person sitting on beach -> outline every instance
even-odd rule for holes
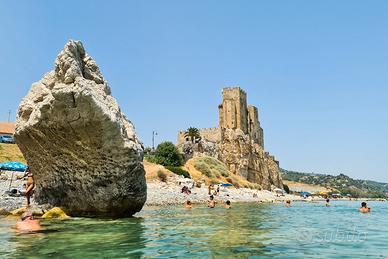
[[[326,199],[325,207],[326,205],[326,207],[330,207],[330,200],[328,199]]]
[[[18,231],[27,232],[31,232],[38,231],[42,230],[39,220],[35,220],[33,217],[32,213],[28,212],[26,212],[21,216],[21,220],[23,221],[18,222],[15,227]]]
[[[367,206],[366,202],[362,202],[361,204],[361,208],[358,210],[362,213],[369,213],[371,212],[371,208],[367,207]]]
[[[291,205],[291,200],[286,200],[285,205],[285,207],[290,207]]]
[[[34,187],[35,186],[32,172],[31,172],[29,167],[28,166],[23,177],[27,177],[26,191],[25,193],[27,200],[27,206],[31,205],[30,204],[30,200],[32,195],[33,195],[33,191]]]
[[[213,194],[212,196],[211,194],[209,203],[208,207],[211,208],[215,208],[215,203]]]
[[[183,186],[182,190],[180,191],[183,193],[188,195],[192,193],[191,192],[187,186]]]
[[[187,200],[185,204],[185,208],[190,209],[192,209],[192,205],[191,201]]]
[[[231,202],[228,200],[227,199],[225,206],[224,205],[225,209],[231,209]]]

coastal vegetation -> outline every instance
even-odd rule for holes
[[[191,159],[187,161],[184,167],[190,174],[192,179],[197,182],[203,182],[207,184],[211,184],[228,183],[232,184],[234,187],[239,188],[262,189],[260,184],[251,183],[242,177],[238,175],[231,174],[224,163],[212,157],[203,156],[205,157],[196,157]]]
[[[359,180],[351,178],[343,174],[336,175],[321,174],[309,173],[305,173],[281,169],[283,180],[298,182],[315,185],[319,185],[334,190],[344,196],[349,195],[356,198],[388,198],[388,183],[382,183],[374,181],[364,180]]]
[[[149,154],[145,155],[145,159],[150,162],[153,163],[159,164],[165,166],[169,166],[178,167],[183,165],[184,163],[183,157],[175,145],[171,142],[166,141],[158,145],[154,153],[155,154]]]
[[[160,170],[158,170],[157,173],[157,175],[160,181],[165,182],[167,182],[167,175],[164,171]]]
[[[198,157],[193,160],[194,162],[194,166],[197,170],[202,172],[205,175],[210,178],[220,178],[221,176],[226,177],[230,176],[229,175],[228,170],[225,164],[218,160],[214,158],[210,157]]]
[[[185,177],[186,178],[191,178],[190,175],[190,173],[186,170],[185,170],[180,167],[169,166],[165,166],[165,168],[174,173],[178,175],[181,175]]]
[[[200,132],[198,128],[193,127],[189,127],[185,133],[184,135],[186,139],[187,138],[190,139],[191,142],[194,143],[200,140],[201,138]]]

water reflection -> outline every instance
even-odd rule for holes
[[[254,255],[258,256],[263,255],[269,255],[270,251],[263,242],[265,239],[265,234],[270,232],[271,229],[263,226],[263,222],[267,222],[266,221],[270,207],[265,209],[264,206],[260,206],[256,204],[251,204],[251,206],[243,206],[237,205],[232,209],[239,211],[225,210],[223,213],[224,215],[220,217],[215,217],[214,221],[215,225],[212,234],[208,240],[208,244],[213,256],[227,256],[233,254],[243,258]]]

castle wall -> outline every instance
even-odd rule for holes
[[[221,129],[217,128],[207,128],[203,129],[200,129],[200,134],[202,138],[203,139],[209,142],[219,143],[221,140]]]
[[[199,129],[199,132],[202,140],[204,140],[208,142],[218,143],[221,142],[221,129],[219,128],[202,128],[204,129]],[[185,131],[179,131],[177,135],[177,146],[179,147],[183,145],[186,142],[190,141],[189,139],[185,137]]]

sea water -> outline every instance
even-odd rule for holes
[[[268,204],[248,203],[232,204],[233,208],[228,211],[219,204],[214,210],[202,205],[194,205],[194,209],[186,209],[182,206],[147,207],[133,217],[125,219],[99,219],[73,218],[66,221],[49,220],[41,221],[46,230],[41,233],[21,234],[11,230],[16,221],[0,217],[0,258],[44,258],[48,257],[61,258],[249,258],[264,257],[299,258],[388,258],[388,202],[369,202],[368,206],[372,207],[372,214],[362,214],[358,212],[359,202],[332,201],[330,207],[325,207],[323,203],[294,202],[289,209],[282,204]]]

